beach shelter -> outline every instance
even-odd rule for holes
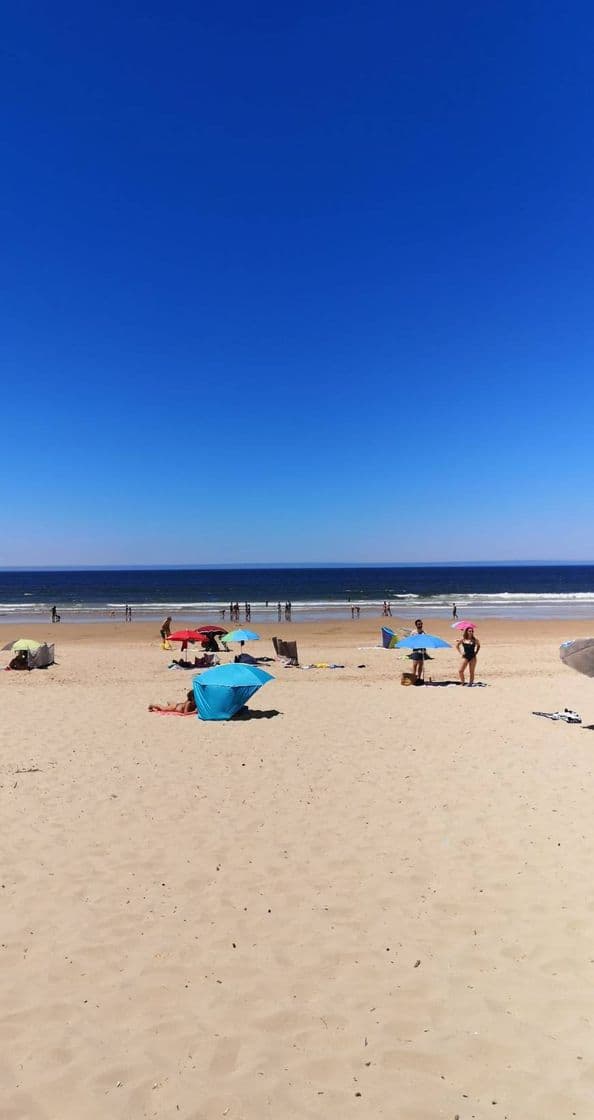
[[[3,652],[8,650],[16,652],[25,650],[30,651],[35,651],[40,647],[42,643],[35,639],[21,638],[8,643],[2,648]]]
[[[256,666],[240,663],[233,663],[214,667],[193,678],[193,686],[198,718],[205,720],[228,720],[240,710],[262,685],[274,679],[271,674]]]
[[[382,648],[391,649],[395,648],[398,640],[397,635],[390,629],[384,626],[381,627]]]
[[[565,641],[560,648],[560,657],[564,664],[573,669],[589,677],[594,677],[594,638],[592,637]]]
[[[55,663],[54,644],[49,644],[32,639],[26,639],[26,638],[7,643],[2,649],[14,652],[25,652],[27,656],[27,666],[29,669],[40,668],[46,668]]]

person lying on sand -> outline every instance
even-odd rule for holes
[[[189,690],[185,701],[178,703],[168,702],[164,705],[156,704],[151,704],[147,707],[149,711],[166,712],[178,712],[182,714],[193,713],[196,709],[196,705],[193,691]]]

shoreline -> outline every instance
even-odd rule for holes
[[[166,615],[174,616],[176,626],[193,628],[201,623],[219,623],[228,630],[242,626],[255,627],[346,623],[363,626],[377,625],[392,628],[396,625],[412,626],[416,617],[422,617],[432,627],[452,625],[452,615],[441,606],[435,606],[421,601],[404,608],[400,604],[391,615],[385,616],[375,608],[360,607],[359,618],[351,618],[351,607],[340,606],[308,609],[293,605],[291,621],[286,622],[283,611],[279,621],[276,610],[252,606],[250,619],[247,623],[242,609],[238,622],[229,622],[227,609],[223,618],[220,609],[206,608],[197,610],[169,605],[156,610],[136,610],[132,604],[133,624],[158,627]],[[553,622],[580,623],[594,622],[594,602],[558,606],[527,604],[497,608],[462,603],[458,605],[458,619],[469,618],[482,626],[496,621],[514,624]],[[115,610],[102,607],[85,610],[57,607],[61,620],[59,626],[80,626],[131,625],[125,623],[123,609]],[[50,611],[28,611],[23,608],[9,612],[0,610],[0,627],[44,625],[46,621],[51,624]]]

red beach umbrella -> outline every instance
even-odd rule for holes
[[[196,630],[181,630],[171,634],[170,633],[168,640],[171,641],[179,641],[183,643],[194,642],[202,642],[204,639],[204,635],[200,632]]]
[[[198,627],[197,631],[202,634],[224,635],[228,632],[226,628],[219,625],[213,624],[205,624]]]

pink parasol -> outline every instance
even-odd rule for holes
[[[453,624],[452,623],[452,628],[459,630],[464,630],[468,628],[474,629],[476,625],[474,622],[467,620],[462,620]]]

